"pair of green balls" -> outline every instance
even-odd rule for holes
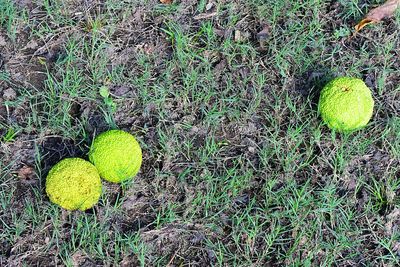
[[[94,141],[89,152],[89,162],[80,158],[67,158],[62,160],[51,169],[46,179],[46,192],[52,202],[68,210],[86,210],[94,206],[99,200],[102,190],[102,185],[100,177],[110,182],[120,183],[134,177],[139,171],[142,161],[142,151],[140,145],[132,135],[126,132],[119,130],[111,130],[98,135]]]

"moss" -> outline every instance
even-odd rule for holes
[[[360,129],[367,125],[371,118],[373,113],[374,101],[372,97],[371,92],[362,80],[355,78],[345,77],[341,77],[333,80],[326,85],[322,90],[320,96],[318,108],[323,120],[328,126],[330,128],[339,132],[351,132]]]
[[[50,201],[68,210],[85,210],[94,206],[98,201],[102,191],[102,186],[100,178],[96,168],[89,162],[79,158],[66,158],[55,165],[50,171],[46,179],[46,192],[50,199]]]
[[[112,130],[105,132],[96,137],[90,149],[89,156],[90,161],[95,165],[99,172],[101,177],[108,181],[119,183],[134,177],[139,171],[142,161],[142,152],[139,144],[131,134],[120,130]]]

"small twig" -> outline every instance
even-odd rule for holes
[[[168,267],[171,266],[171,265],[177,254],[177,251],[176,251],[173,256],[172,256],[170,260],[166,266]]]
[[[211,12],[213,13],[206,13],[200,14],[194,17],[195,20],[207,19],[215,16],[219,13],[215,12]]]

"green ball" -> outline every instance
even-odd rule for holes
[[[50,201],[68,210],[86,210],[94,206],[99,200],[102,190],[102,186],[100,177],[96,168],[89,162],[79,158],[66,158],[57,163],[50,171],[46,178],[46,192],[50,199]]]
[[[142,161],[142,151],[140,146],[133,135],[121,130],[109,130],[96,137],[89,152],[89,160],[95,165],[99,172],[101,177],[108,181],[112,182],[119,183],[134,177],[139,171]]]
[[[330,129],[340,132],[351,132],[357,130],[366,126],[372,117],[374,102],[370,90],[362,80],[356,78],[346,77],[339,77],[329,82],[321,91],[319,102],[318,109],[324,122],[327,124]]]

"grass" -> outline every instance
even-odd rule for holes
[[[6,68],[0,70],[0,85],[13,88],[19,97],[3,102],[6,112],[0,112],[1,153],[0,170],[0,214],[1,264],[18,265],[61,265],[72,266],[86,262],[102,265],[166,266],[173,263],[179,266],[267,266],[395,266],[399,264],[398,247],[399,230],[388,225],[398,223],[399,191],[400,123],[397,100],[400,92],[397,56],[399,26],[398,17],[367,29],[358,36],[349,38],[352,27],[372,5],[352,1],[339,1],[335,7],[328,1],[311,0],[294,3],[252,0],[215,3],[216,15],[210,19],[196,20],[192,17],[205,11],[207,0],[190,6],[184,2],[166,6],[155,1],[127,4],[112,0],[79,9],[62,1],[34,3],[40,15],[11,1],[4,0],[0,5],[1,32],[13,51],[22,51],[28,40],[37,40],[40,46],[46,44],[57,56],[35,56],[28,50],[30,64],[40,69],[42,81],[31,86],[14,80],[15,70],[5,61]],[[45,177],[50,167],[64,156],[85,156],[94,134],[116,126],[137,135],[144,152],[144,164],[139,177],[121,187],[105,184],[104,194],[96,208],[85,213],[64,211],[49,202],[44,190]],[[333,133],[320,121],[316,108],[319,91],[328,80],[339,75],[356,76],[369,82],[375,101],[374,117],[367,128],[349,135]],[[266,50],[261,50],[254,36],[260,29],[260,21],[271,25]],[[36,173],[26,181],[17,176],[22,164],[34,167]],[[235,30],[250,34],[250,40],[235,40]],[[136,10],[142,10],[142,26],[134,17]],[[216,29],[225,29],[225,37],[218,36]],[[128,88],[125,94],[117,93],[124,86]],[[25,41],[21,31],[27,29]]]

